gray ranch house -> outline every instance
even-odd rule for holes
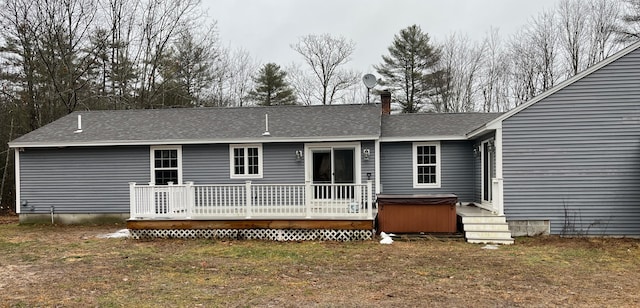
[[[456,209],[460,227],[469,242],[513,243],[511,236],[542,234],[640,236],[640,51],[638,42],[507,113],[390,114],[391,96],[383,92],[381,105],[294,106],[102,111],[82,111],[73,113],[11,142],[16,158],[17,211],[22,222],[49,221],[64,223],[110,219],[125,220],[135,236],[218,237],[267,238],[281,240],[318,239],[370,239],[376,227],[376,196],[456,194],[458,202]]]

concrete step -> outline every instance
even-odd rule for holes
[[[464,226],[464,231],[468,232],[469,231],[502,231],[509,232],[509,226],[506,222],[504,223],[466,223],[462,226]]]
[[[465,224],[469,223],[470,224],[499,224],[506,223],[506,218],[503,216],[462,216],[462,223]]]
[[[506,240],[510,240],[512,239],[510,231],[467,231],[464,236],[468,239],[487,239]]]
[[[514,240],[513,239],[509,240],[505,240],[487,239],[468,239],[467,241],[468,243],[483,244],[493,244],[510,245],[514,244]]]

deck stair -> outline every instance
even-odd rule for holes
[[[461,221],[466,240],[470,243],[501,244],[513,244],[514,240],[511,235],[505,216],[500,216],[488,211],[475,206],[457,206],[457,215]]]

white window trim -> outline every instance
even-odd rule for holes
[[[230,178],[235,179],[248,179],[263,178],[263,149],[262,144],[229,144],[229,170]],[[247,170],[248,162],[247,148],[258,148],[258,174],[246,174]],[[238,148],[243,148],[245,151],[245,174],[235,174],[234,155],[234,149]]]
[[[150,146],[150,179],[149,183],[155,185],[155,155],[154,150],[177,150],[178,170],[178,183],[173,183],[178,185],[183,183],[182,172],[182,145],[176,146]]]
[[[414,142],[412,148],[413,188],[441,188],[441,164],[442,160],[440,148],[440,142]],[[418,183],[418,177],[417,148],[420,146],[435,146],[436,152],[436,183],[430,183],[426,184],[422,183]]]

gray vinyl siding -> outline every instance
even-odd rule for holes
[[[482,159],[481,155],[477,155],[479,156],[474,157],[473,175],[474,179],[474,187],[473,194],[474,192],[474,197],[473,201],[477,203],[481,203],[482,199]]]
[[[370,153],[369,160],[365,160],[362,157],[361,164],[361,183],[365,184],[368,178],[367,173],[371,174],[370,180],[372,181],[372,193],[375,193],[375,157],[378,155],[375,152],[375,145],[373,141],[362,141],[361,144],[361,150],[369,149]]]
[[[149,146],[121,146],[110,147],[29,148],[20,153],[20,167],[21,201],[28,201],[28,207],[21,209],[25,213],[48,213],[53,205],[56,213],[129,213],[129,182],[147,185],[151,178]],[[204,145],[182,145],[182,166],[183,182],[192,181],[196,184],[222,184],[243,183],[248,179],[230,179],[230,157],[228,144],[208,144]],[[249,179],[254,183],[303,184],[305,180],[305,160],[296,161],[295,150],[304,150],[304,143],[274,143],[263,145],[263,179]],[[362,161],[361,173],[362,183],[366,183],[366,173],[370,172],[375,180],[374,168],[375,156],[373,142],[363,142],[362,146],[370,149],[371,155],[369,161]],[[28,210],[33,205],[34,211]]]
[[[196,184],[226,184],[243,183],[248,180],[258,184],[262,183],[283,184],[305,184],[305,160],[296,161],[295,150],[304,150],[304,143],[262,143],[263,153],[263,177],[258,179],[230,179],[230,167],[229,144],[183,145],[182,155],[183,159],[183,181],[192,181]],[[366,183],[368,173],[372,174],[371,179],[375,181],[375,162],[374,143],[370,141],[364,141],[360,144],[362,149],[369,148],[371,153],[369,161],[361,160],[361,183]]]
[[[101,147],[97,148],[81,147],[70,147],[68,148],[29,148],[20,153],[20,176],[21,202],[28,202],[28,206],[21,209],[22,213],[49,213],[53,205],[55,213],[129,213],[129,189],[128,182],[148,183],[150,175],[149,147]],[[34,210],[29,210],[32,205]]]
[[[382,189],[381,193],[386,194],[428,194],[453,193],[457,195],[460,201],[470,201],[474,199],[474,183],[475,178],[473,150],[473,141],[441,141],[441,188],[423,188],[417,189],[413,188],[412,151],[412,142],[403,142],[381,143],[381,156],[380,173]]]
[[[503,122],[503,164],[505,212],[508,220],[550,220],[552,234],[564,233],[598,235],[640,235],[640,52],[637,50],[527,108]]]
[[[293,184],[303,184],[305,180],[304,173],[304,161],[296,161],[295,150],[304,150],[304,143],[275,143],[273,144],[262,144],[263,154],[263,177],[259,179],[231,179],[230,176],[230,157],[228,144],[186,145],[183,148],[183,181],[192,181],[196,184],[224,184],[243,183],[248,180],[250,180],[254,183]]]

